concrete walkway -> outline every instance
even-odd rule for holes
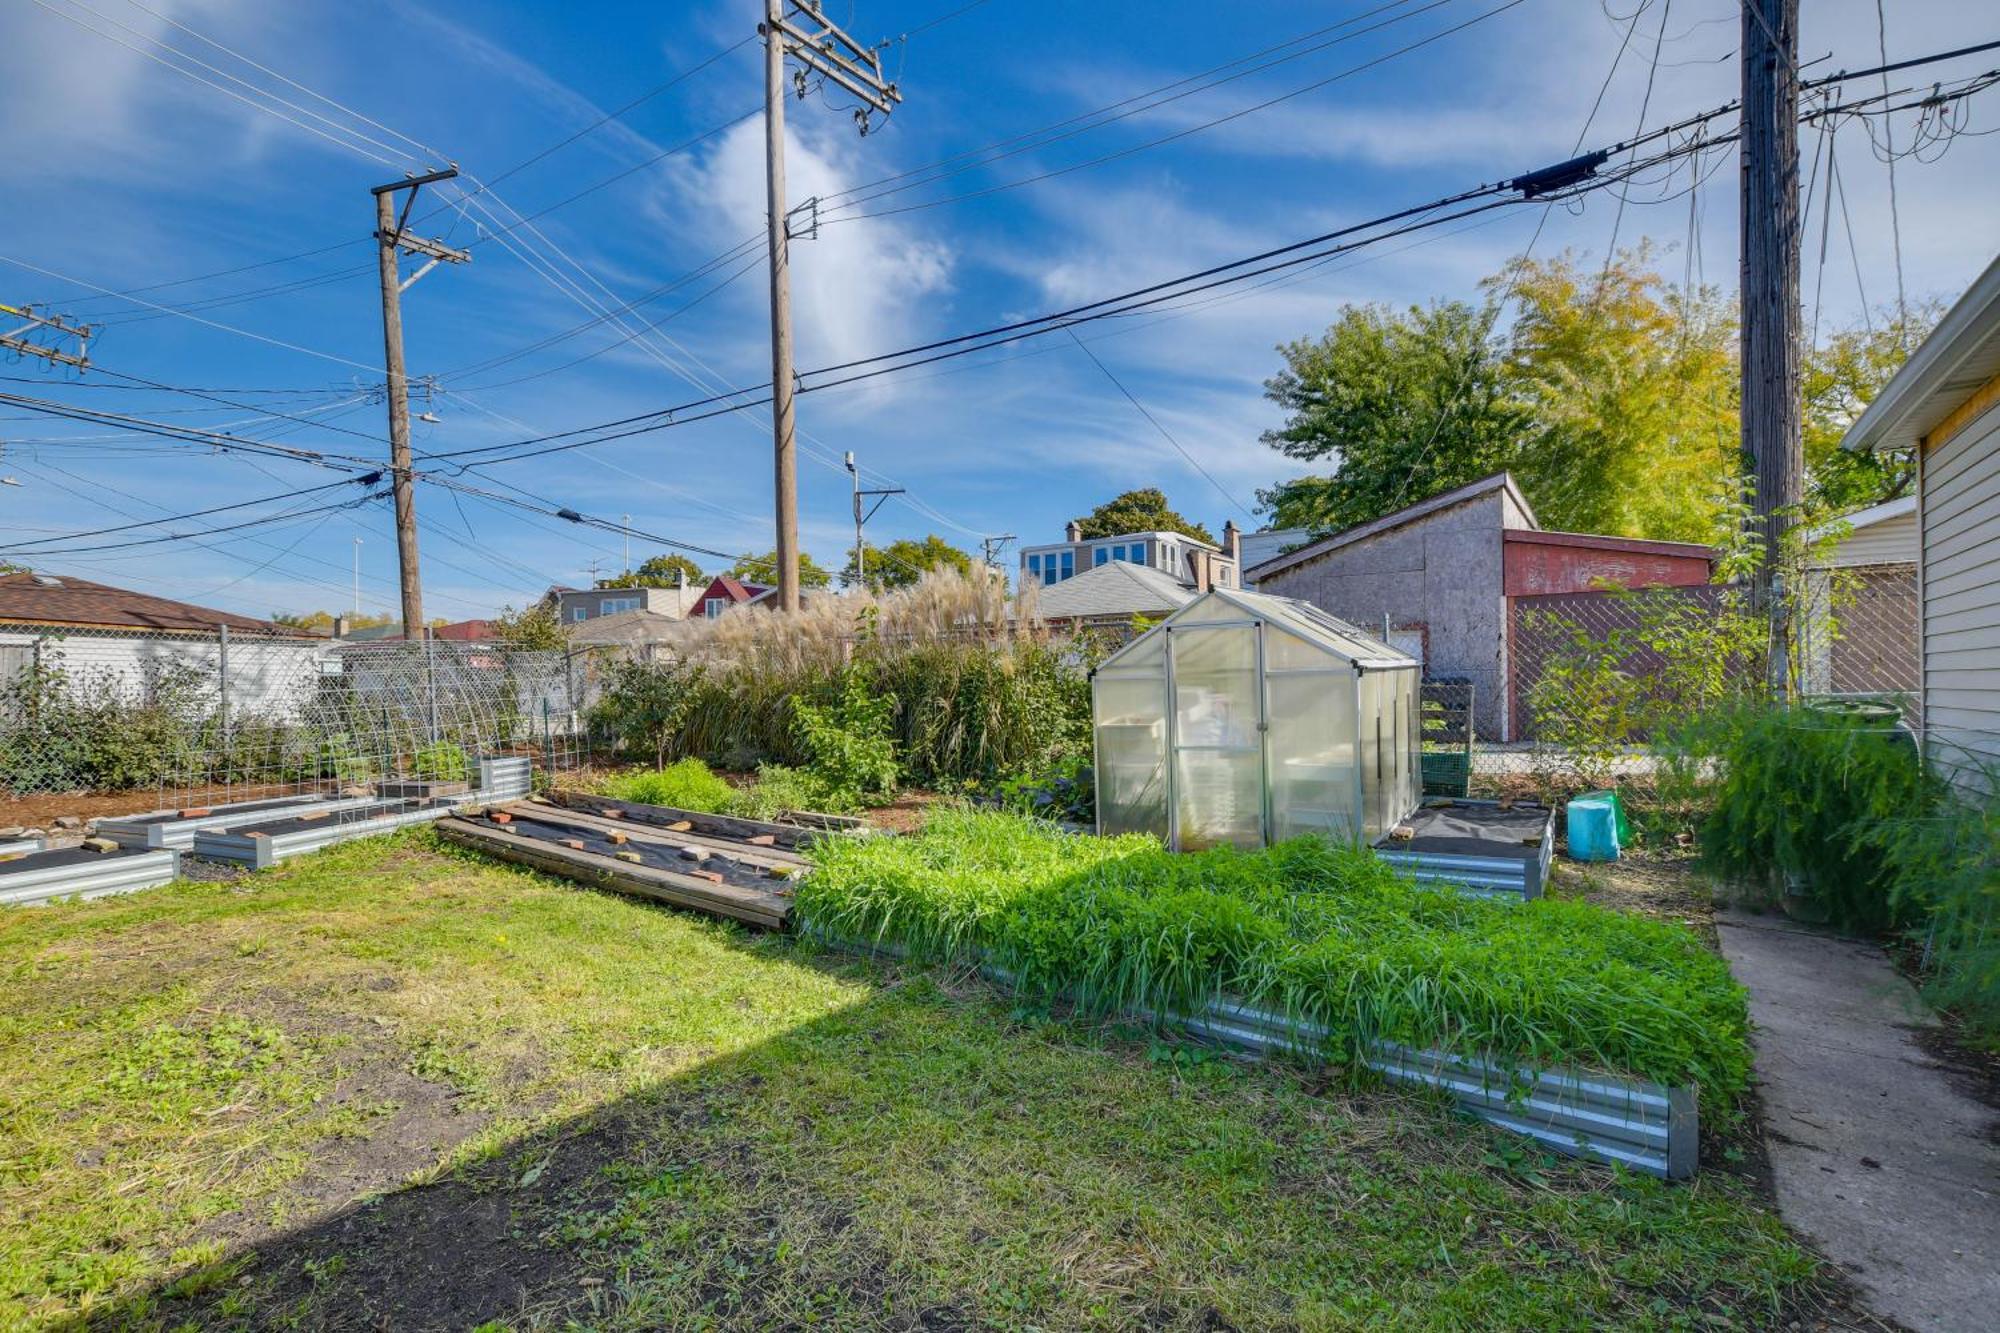
[[[1951,1072],[1925,1053],[1912,1034],[1936,1021],[1878,948],[1797,927],[1782,918],[1725,913],[1718,921],[1722,950],[1738,980],[1749,989],[1757,1079],[1767,1115],[1767,1141],[1781,1215],[1853,1278],[1875,1313],[1921,1331],[1982,1333],[2000,1326],[2000,1161],[1993,1112],[1960,1088]]]

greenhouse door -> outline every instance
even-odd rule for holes
[[[1252,848],[1264,845],[1266,832],[1264,777],[1264,720],[1261,688],[1262,626],[1253,620],[1170,626],[1167,636],[1171,710],[1170,751],[1171,790],[1170,841],[1177,850],[1194,850],[1224,844]]]

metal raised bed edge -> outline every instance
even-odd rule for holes
[[[95,821],[92,826],[94,834],[133,849],[191,848],[198,833],[226,828],[230,826],[263,822],[309,812],[334,811],[378,803],[376,796],[331,798],[303,795],[280,803],[265,800],[213,807],[208,814],[165,820],[156,818],[172,811],[151,811],[143,814]]]
[[[15,856],[45,850],[47,846],[46,841],[41,836],[0,841],[0,856]]]
[[[1553,1152],[1610,1163],[1665,1179],[1690,1179],[1698,1166],[1698,1090],[1691,1085],[1667,1086],[1618,1074],[1557,1066],[1542,1069],[1510,1068],[1503,1062],[1383,1042],[1374,1044],[1362,1063],[1391,1081],[1443,1091],[1464,1112],[1491,1125],[1532,1138]],[[1265,1057],[1324,1058],[1326,1030],[1219,997],[1191,1016],[1174,1016],[1143,1009],[1127,1010],[1127,1016],[1151,1024],[1177,1027],[1197,1037]],[[897,946],[860,944],[829,935],[800,920],[799,931],[827,947],[850,952],[902,957]],[[1018,979],[1003,969],[982,963],[980,973],[1001,986],[1016,987]]]
[[[1542,898],[1553,862],[1555,810],[1551,808],[1545,822],[1537,856],[1533,859],[1477,856],[1465,853],[1397,852],[1377,846],[1372,849],[1378,858],[1419,883],[1451,888],[1468,897],[1522,901]],[[1476,799],[1450,798],[1452,806],[1499,806],[1498,801]]]
[[[175,848],[138,851],[124,850],[107,853],[90,853],[89,860],[66,860],[59,864],[15,869],[0,876],[0,906],[31,906],[67,898],[90,898],[143,890],[171,882],[178,877],[180,852]]]
[[[390,832],[406,826],[436,820],[452,812],[453,806],[442,805],[376,816],[369,819],[343,823],[335,815],[295,832],[259,836],[222,829],[198,831],[192,850],[200,858],[246,865],[254,869],[264,869],[295,856],[354,839]]]

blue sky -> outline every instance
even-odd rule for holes
[[[0,99],[15,197],[0,264],[0,300],[40,302],[107,325],[91,352],[100,366],[323,422],[312,426],[92,375],[79,387],[30,363],[0,366],[5,389],[342,453],[383,454],[383,409],[365,394],[382,356],[368,189],[439,153],[488,181],[753,32],[760,5],[413,0],[16,0],[0,11]],[[1640,0],[1413,0],[1354,25],[1385,25],[1231,84],[865,206],[943,204],[827,223],[793,250],[799,367],[827,365],[1115,293],[1568,156]],[[1159,320],[1106,321],[1080,330],[1096,355],[1208,473],[1186,461],[1065,335],[800,399],[805,547],[833,567],[850,539],[844,450],[909,491],[870,524],[871,543],[934,532],[970,548],[984,532],[1051,540],[1065,519],[1131,486],[1160,485],[1182,510],[1217,527],[1294,469],[1257,439],[1277,418],[1260,393],[1280,342],[1322,330],[1343,302],[1472,298],[1478,280],[1527,243],[1539,211],[1523,208],[1386,244],[1308,275]],[[425,225],[476,257],[423,278],[404,303],[410,370],[441,385],[415,443],[427,452],[485,445],[642,412],[768,377],[766,288],[758,249],[624,316],[627,329],[672,316],[640,340],[604,324],[479,370],[678,279],[759,234],[763,205],[762,123],[760,57],[753,42]],[[1010,0],[837,0],[827,11],[866,41],[914,32],[884,54],[907,99],[887,125],[864,138],[833,98],[789,104],[791,197],[826,196],[1056,122],[1379,7],[1376,3],[1051,3]],[[0,527],[20,540],[231,503],[330,480],[307,464],[216,454],[1,409]],[[768,418],[751,412],[500,468],[490,474],[545,500],[723,551],[771,546]],[[345,607],[357,535],[366,609],[388,610],[396,594],[391,515],[380,503],[190,543],[50,558],[44,567],[248,612]],[[623,563],[622,539],[426,487],[419,492],[429,613],[476,616]],[[1587,143],[1612,142],[1641,124],[1655,125],[1734,95],[1737,26],[1728,0],[1651,0],[1596,112]],[[1912,296],[1956,294],[1992,257],[2000,234],[2000,139],[1963,136],[1939,162],[1901,161],[1896,178],[1905,283]],[[1858,260],[1836,213],[1821,321],[1844,321],[1896,294],[1887,170],[1856,128],[1835,138]],[[1801,46],[1812,73],[1875,63],[1879,39],[1873,0],[1811,0]],[[1892,59],[2000,36],[1959,4],[1888,0],[1887,47]],[[1736,274],[1736,175],[1727,162],[1699,190],[1701,271],[1727,288]],[[1617,205],[1608,191],[1550,217],[1536,252],[1604,253]],[[1627,207],[1620,242],[1652,240],[1673,272],[1687,259],[1689,201]],[[231,75],[344,127],[339,144],[231,95]],[[325,254],[121,298],[105,295],[323,248]],[[1155,147],[1125,151],[1323,80],[1323,87]],[[203,84],[148,57],[155,38],[207,63]],[[621,173],[630,173],[495,240],[480,237]],[[1820,290],[1816,200],[1805,267],[1808,306]],[[1466,22],[1466,28],[1347,76],[1343,72]]]

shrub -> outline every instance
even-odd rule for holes
[[[1078,824],[1094,824],[1096,819],[1094,770],[1087,758],[1079,755],[1061,759],[1000,781],[996,786],[994,800],[1001,808],[1019,814]]]
[[[627,659],[612,663],[599,698],[590,711],[591,726],[610,731],[620,749],[650,757],[656,768],[664,768],[669,754],[677,751],[685,722],[701,696],[705,673],[700,666]]]
[[[798,886],[801,921],[833,939],[891,942],[923,958],[990,962],[1013,973],[1025,991],[1069,995],[1089,1009],[1109,1012],[1137,1007],[1184,1015],[1217,995],[1233,995],[1328,1030],[1328,1055],[1354,1068],[1377,1041],[1399,1041],[1536,1066],[1554,1062],[1590,1065],[1670,1083],[1695,1081],[1722,1111],[1747,1085],[1745,997],[1722,962],[1685,927],[1558,899],[1511,904],[1466,899],[1406,882],[1367,851],[1307,838],[1250,853],[1226,848],[1175,856],[1151,838],[1066,835],[1048,824],[999,813],[940,810],[917,835],[894,839],[824,839],[810,851],[816,867]]]
[[[1914,919],[1919,897],[1897,889],[1897,868],[1880,835],[1879,828],[1928,818],[1938,805],[1939,785],[1926,775],[1908,738],[1838,714],[1812,708],[1747,708],[1714,730],[1720,775],[1712,810],[1699,832],[1703,857],[1711,867],[1773,897],[1791,883],[1818,897],[1835,925],[1848,930],[1879,932]]]
[[[827,813],[848,813],[859,807],[855,803],[845,800],[811,772],[778,765],[763,765],[758,768],[758,779],[754,785],[737,793],[732,812],[746,818],[770,820],[787,811],[809,811]]]
[[[1921,924],[1913,930],[1928,976],[1927,991],[1936,1004],[1957,1010],[1988,1040],[2000,1040],[2000,800],[1991,794],[1982,800],[1954,792],[1929,815],[1886,819],[1869,829],[1860,841],[1870,854],[1879,858],[1893,876],[1892,911],[1898,918],[1915,917]],[[2000,794],[2000,771],[1986,773],[1986,792]]]
[[[705,813],[723,813],[736,809],[738,793],[723,779],[715,774],[700,759],[688,758],[658,770],[620,775],[605,783],[605,793],[620,799]]]
[[[832,702],[822,705],[802,696],[794,699],[792,707],[801,745],[810,758],[809,769],[833,799],[850,805],[893,798],[900,772],[892,726],[897,702],[894,695],[875,692],[862,669],[850,666],[840,674]]]
[[[471,770],[465,750],[458,744],[447,741],[436,741],[421,747],[412,754],[410,772],[415,778],[443,782],[454,782],[467,780]]]

